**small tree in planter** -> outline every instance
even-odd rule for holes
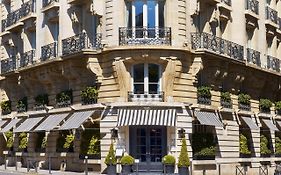
[[[261,155],[265,157],[269,157],[271,153],[271,150],[269,148],[269,143],[267,137],[265,135],[261,135],[260,140],[260,149]]]
[[[272,106],[272,102],[268,99],[260,99],[259,106],[261,112],[270,113],[270,109]]]
[[[47,136],[46,138],[45,133],[39,132],[37,137],[36,144],[36,150],[34,151],[39,152],[45,152],[46,147],[47,143]]]
[[[280,137],[275,137],[275,153],[276,157],[280,157],[281,155],[281,141]]]
[[[116,168],[117,160],[115,154],[114,148],[113,147],[113,143],[111,143],[109,151],[105,159],[105,162],[104,162],[107,166],[107,174],[110,175],[116,175]]]
[[[241,93],[241,94],[238,95],[238,97],[239,109],[246,110],[248,110],[249,112],[250,108],[250,99],[251,99],[250,95]]]
[[[232,108],[232,105],[231,96],[230,92],[221,92],[221,105],[226,108]]]
[[[80,155],[82,155],[84,157],[86,155],[90,158],[100,158],[100,132],[97,130],[85,130],[82,134],[82,138],[80,144]]]
[[[1,102],[2,115],[10,114],[11,112],[11,101],[8,100],[6,101]]]
[[[187,175],[189,174],[189,170],[190,162],[187,150],[186,140],[184,137],[182,140],[182,144],[180,153],[179,157],[178,164],[179,175]]]
[[[56,95],[56,100],[58,107],[65,107],[69,106],[72,102],[72,90],[65,90],[67,91],[63,91]]]
[[[98,91],[96,88],[97,87],[93,87],[89,86],[90,87],[87,87],[83,90],[81,92],[81,96],[82,104],[92,104],[97,103]]]
[[[9,132],[5,132],[5,136],[7,140],[6,143],[6,148],[10,150],[12,150],[14,141],[13,134],[13,132],[11,131],[7,131]]]
[[[175,173],[174,172],[175,166],[175,161],[176,161],[174,156],[170,155],[167,155],[162,158],[162,163],[164,164],[166,171],[166,173],[171,174]]]
[[[211,103],[211,95],[212,97],[210,90],[211,92],[211,88],[207,86],[201,86],[197,88],[197,92],[198,102],[200,104],[206,104],[210,105]]]
[[[240,147],[240,151],[239,149],[240,153],[240,156],[243,157],[250,157],[251,155],[251,151],[249,150],[247,137],[242,134],[240,134],[239,139]]]
[[[48,94],[41,94],[39,95],[34,98],[35,102],[35,108],[36,110],[40,110],[44,109],[45,104],[46,105],[48,105],[49,101],[48,98]]]
[[[133,157],[129,155],[126,155],[122,157],[121,160],[122,170],[122,174],[127,175],[131,173],[132,171],[132,166],[134,163],[134,159]]]
[[[61,132],[58,138],[57,137],[56,149],[57,147],[57,152],[73,152],[73,147],[74,135],[72,134],[68,134],[65,132]]]
[[[28,142],[27,133],[23,132],[19,134],[19,150],[25,152],[27,152],[27,146]]]
[[[27,111],[27,103],[28,105],[27,101],[27,97],[25,97],[23,98],[17,102],[16,109],[17,107],[17,112],[23,112]]]
[[[68,134],[66,137],[65,142],[63,146],[63,148],[69,150],[71,148],[73,148],[73,143],[75,138],[73,134]]]
[[[277,101],[275,104],[275,109],[277,114],[280,115],[281,115],[281,101]]]

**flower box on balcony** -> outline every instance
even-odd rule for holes
[[[23,98],[17,102],[16,109],[17,107],[17,112],[20,113],[28,111],[27,110],[27,97],[25,97]]]
[[[206,86],[201,86],[197,88],[197,100],[198,104],[211,105],[211,96],[212,96],[210,91],[211,89],[210,87]]]
[[[67,91],[63,91],[57,94],[56,97],[57,107],[61,108],[62,107],[67,107],[71,105],[72,103],[72,90],[65,90]]]

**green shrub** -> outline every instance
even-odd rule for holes
[[[19,139],[19,149],[23,149],[27,148],[28,141],[27,134],[28,133],[23,132],[21,134],[20,132]]]
[[[180,153],[178,163],[178,167],[188,167],[190,166],[190,162],[187,149],[186,140],[184,137],[182,140],[182,144]]]
[[[113,143],[111,143],[109,151],[105,159],[105,162],[103,162],[107,165],[116,165],[117,164],[117,160],[115,155],[115,151],[113,147]]]
[[[197,93],[198,97],[211,98],[211,91],[210,93],[211,88],[207,86],[201,86],[197,88]]]
[[[7,138],[6,147],[8,148],[12,148],[13,146],[14,141],[13,136],[13,132],[11,131],[7,131],[9,132],[5,132],[6,140]]]
[[[23,109],[27,110],[27,103],[28,105],[27,101],[27,97],[25,97],[23,98],[17,102],[16,108],[19,109]]]
[[[162,163],[168,165],[174,165],[176,160],[175,161],[175,157],[171,155],[167,155],[162,158]]]
[[[122,157],[121,160],[121,165],[133,165],[135,160],[132,156],[128,155],[126,155]]]
[[[63,146],[63,148],[68,149],[72,147],[73,147],[74,135],[72,134],[70,134],[66,136],[65,142]]]
[[[221,92],[221,99],[222,101],[231,103],[231,96],[230,92]]]
[[[281,110],[281,101],[277,101],[275,104],[275,110]]]
[[[86,155],[96,155],[100,154],[100,132],[97,130],[85,130],[82,134],[82,136],[80,144],[80,153]]]
[[[87,101],[94,100],[97,98],[98,94],[98,89],[97,91],[96,87],[88,86],[90,87],[87,87],[83,90],[81,92],[81,97],[82,99]]]
[[[63,91],[56,95],[56,101],[59,103],[69,101],[73,102],[72,101],[72,90],[65,90],[67,91]]]
[[[247,137],[242,134],[240,134],[239,139],[240,146],[240,150],[239,150],[241,154],[251,154],[251,151],[249,150]]]
[[[2,111],[7,112],[5,113],[10,113],[11,111],[11,101],[8,100],[6,101],[1,102],[1,107]]]
[[[192,136],[192,148],[195,155],[196,153],[201,151],[202,149],[209,148],[212,146],[214,146],[215,148],[216,145],[214,137],[212,133],[193,133]]]
[[[48,98],[48,94],[41,94],[39,95],[34,98],[35,102],[35,104],[39,106],[40,105],[48,105],[49,101]]]
[[[275,137],[275,154],[281,154],[281,141],[280,137]]]
[[[240,104],[249,105],[250,105],[250,99],[251,99],[250,95],[241,93],[241,94],[238,95],[238,101]]]
[[[269,143],[267,137],[265,135],[261,135],[260,142],[260,150],[261,154],[271,154],[271,150],[269,148]]]
[[[260,109],[266,110],[271,108],[272,106],[272,102],[268,99],[260,99],[259,105]]]
[[[211,147],[206,147],[201,150],[200,151],[195,153],[194,155],[197,156],[215,156],[216,154],[216,147],[214,146],[209,146]]]
[[[39,132],[37,136],[36,144],[36,148],[42,148],[42,149],[46,148],[47,140],[47,136],[46,138],[45,133]]]

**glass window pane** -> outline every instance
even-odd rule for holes
[[[134,82],[144,82],[144,64],[138,64],[134,66]]]
[[[159,27],[164,27],[164,3],[166,2],[162,1],[158,1],[158,6],[159,8],[158,12],[159,10]]]
[[[149,73],[149,82],[159,82],[159,66],[155,64],[150,64],[148,65]]]
[[[155,20],[155,10],[156,2],[154,1],[149,1],[147,2],[148,14],[148,20],[147,18],[148,24],[148,37],[151,38],[155,38],[155,25],[156,27]]]
[[[142,1],[136,1],[134,5],[135,5],[135,16],[136,14],[135,19],[136,23],[136,27],[143,27],[143,8],[144,2]]]
[[[127,27],[132,27],[132,2],[127,2],[126,6],[127,4],[127,16],[128,14],[127,19]]]

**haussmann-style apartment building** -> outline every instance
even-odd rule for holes
[[[140,171],[163,172],[161,160],[164,155],[171,154],[178,158],[183,136],[187,139],[188,153],[192,162],[190,169],[193,175],[205,174],[210,175],[272,175],[276,167],[281,161],[281,74],[280,70],[281,46],[281,1],[277,0],[29,0],[2,0],[0,9],[1,27],[1,44],[0,51],[1,67],[0,86],[1,90],[0,151],[1,162],[9,166],[26,167],[35,162],[43,169],[48,169],[50,163],[52,169],[61,169],[67,171],[85,171],[85,156],[88,156],[88,170],[103,173],[106,167],[104,161],[112,142],[118,155],[126,152],[139,160],[138,167]]]

